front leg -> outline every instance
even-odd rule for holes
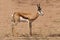
[[[29,21],[29,25],[30,31],[30,36],[32,36],[32,23],[33,22]]]

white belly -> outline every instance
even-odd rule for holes
[[[26,22],[27,21],[28,23],[28,19],[24,19],[23,17],[20,17],[20,21]]]

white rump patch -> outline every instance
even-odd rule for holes
[[[13,16],[13,15],[14,14],[10,15]]]

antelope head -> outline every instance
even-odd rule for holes
[[[44,15],[40,6],[40,4],[37,4],[37,6],[38,10],[37,10],[39,15],[43,16]]]

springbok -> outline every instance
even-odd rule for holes
[[[30,31],[31,32],[29,32],[32,37],[32,23],[39,15],[43,16],[42,10],[41,9],[40,4],[37,4],[37,12],[35,16],[31,17],[31,15],[27,13],[26,13],[14,12],[13,17],[13,21],[15,24],[16,26],[17,24],[17,23],[24,19],[25,19],[26,22],[28,20]],[[13,30],[12,31],[13,33]]]

